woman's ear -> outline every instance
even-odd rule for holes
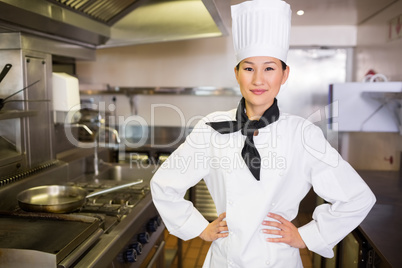
[[[239,71],[237,67],[238,66],[234,67],[234,71],[236,80],[238,81],[238,79]]]
[[[282,85],[285,84],[285,83],[287,80],[289,76],[290,71],[290,67],[287,65],[285,70],[283,72]]]

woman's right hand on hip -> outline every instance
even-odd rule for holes
[[[226,212],[220,214],[219,217],[209,224],[199,236],[202,239],[206,241],[213,241],[219,238],[223,238],[228,236],[228,230],[227,223],[224,219],[226,218]]]

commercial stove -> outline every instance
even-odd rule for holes
[[[6,206],[3,202],[0,207],[0,267],[56,267],[60,268],[75,267],[164,267],[164,225],[152,202],[149,186],[149,181],[153,174],[143,172],[145,177],[141,178],[144,182],[140,184],[101,195],[88,198],[85,204],[73,213],[61,214],[28,212],[21,209],[15,202]],[[78,186],[84,188],[89,193],[127,183],[127,180],[123,181],[81,176],[73,180],[53,182],[56,184]],[[0,188],[0,198],[11,198],[23,189],[32,187],[33,181],[39,181],[30,178],[8,185],[6,191]],[[50,185],[45,179],[39,180],[45,185]],[[136,170],[132,170],[132,174],[136,174]],[[38,174],[44,178],[49,176]]]

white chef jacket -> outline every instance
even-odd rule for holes
[[[302,267],[299,250],[283,243],[266,242],[266,238],[273,235],[263,234],[261,230],[268,227],[262,225],[263,220],[270,220],[267,216],[268,212],[277,213],[291,222],[297,215],[299,204],[311,188],[328,203],[320,205],[314,210],[312,221],[298,229],[301,236],[309,250],[328,258],[333,257],[332,248],[349,233],[360,224],[375,203],[375,197],[366,184],[350,165],[329,145],[319,128],[301,117],[284,114],[275,122],[259,130],[259,134],[253,138],[262,160],[260,182],[254,178],[240,155],[246,137],[239,131],[228,134],[219,134],[204,122],[235,120],[236,109],[226,112],[215,112],[200,120],[186,140],[161,166],[151,180],[151,191],[154,203],[170,233],[184,240],[192,239],[200,235],[209,223],[191,203],[183,198],[188,189],[204,179],[216,206],[218,215],[225,212],[229,233],[228,237],[215,240],[211,245],[204,263],[204,268],[241,267],[247,268],[272,267]]]

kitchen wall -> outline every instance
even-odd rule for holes
[[[358,26],[357,31],[357,46],[355,50],[355,64],[356,68],[355,77],[355,81],[361,81],[367,72],[371,69],[386,76],[391,81],[402,81],[402,38],[394,40],[389,40],[389,21],[394,18],[402,14],[402,1],[398,1],[381,12]],[[369,133],[355,132],[353,133],[347,133],[342,136],[343,150],[342,155],[357,169],[380,170],[399,170],[400,158],[402,150],[402,135],[395,133]]]
[[[81,84],[110,84],[111,86],[130,87],[150,86],[175,87],[216,86],[214,87],[232,86],[236,85],[233,73],[234,62],[233,49],[228,37],[221,37],[217,38],[213,38],[161,43],[101,49],[96,51],[96,62],[77,62],[77,73]]]
[[[77,72],[82,88],[88,89],[105,88],[107,84],[112,86],[129,87],[196,87],[201,86],[224,87],[237,87],[233,71],[235,62],[232,44],[231,36],[213,38],[181,41],[102,49],[97,50],[95,62],[83,61],[77,62]],[[398,1],[360,25],[356,26],[301,26],[292,28],[291,37],[291,47],[300,47],[329,46],[334,47],[355,47],[355,56],[352,80],[361,81],[367,71],[371,69],[384,74],[392,81],[402,80],[402,39],[388,41],[388,21],[395,17],[402,8],[402,1]],[[342,140],[341,144],[342,154],[355,167],[361,169],[374,169],[395,170],[399,169],[399,151],[401,151],[401,136],[395,133],[345,133],[340,136]],[[139,96],[136,101],[143,105],[148,106],[162,101],[168,104],[177,105],[182,112],[194,116],[203,115],[216,110],[225,110],[236,107],[239,97],[220,97],[174,96],[164,98],[160,96]],[[371,148],[372,154],[360,149],[364,147]],[[158,120],[166,123],[166,117],[161,116]],[[391,155],[393,159],[392,165],[389,160]],[[169,113],[161,113],[165,116]]]
[[[96,87],[101,87],[107,85],[125,87],[141,86],[190,87],[206,86],[221,87],[232,87],[237,85],[233,71],[235,60],[231,36],[190,40],[121,47],[98,49],[96,53],[96,61],[77,61],[77,73],[81,84]],[[294,47],[326,46],[343,47],[351,47],[356,45],[356,26],[301,26],[292,28],[290,44]]]
[[[402,81],[402,38],[393,40],[389,40],[389,21],[398,16],[402,15],[402,1],[399,0],[389,7],[358,26],[357,31],[356,65],[357,69],[355,79],[360,82],[368,70],[372,69],[379,73],[385,74],[390,81]],[[402,31],[401,26],[399,26],[400,31]]]
[[[231,36],[221,37],[150,44],[122,47],[100,49],[96,51],[96,61],[83,61],[77,62],[77,73],[82,89],[105,89],[106,85],[124,87],[217,87],[238,88],[234,75],[235,60]],[[241,96],[213,96],[209,97],[189,96],[156,96],[138,95],[135,100],[136,107],[139,114],[149,122],[152,111],[150,105],[163,103],[173,105],[191,118],[202,116],[217,110],[228,110],[236,107]],[[291,45],[295,47],[329,46],[346,47],[353,47],[356,42],[356,27],[348,26],[333,26],[329,27],[317,26],[307,26],[292,28]],[[174,110],[168,108],[164,109],[159,108],[159,114],[155,119],[159,125],[182,125],[182,122],[178,121],[177,114]],[[129,105],[130,99],[120,95],[117,110],[117,115],[128,115],[133,114]],[[95,97],[105,102],[107,108],[111,102],[112,96]],[[334,38],[341,35],[343,38]],[[93,96],[86,96],[87,99]],[[322,89],[326,91],[326,87]]]
[[[232,45],[228,37],[215,38],[159,43],[124,47],[101,49],[97,51],[97,62],[78,62],[77,67],[77,72],[82,88],[104,88],[106,84],[122,87],[197,87],[201,86],[224,87],[235,87],[237,83],[234,76],[234,55]],[[165,96],[139,95],[132,99],[138,114],[149,124],[168,126],[194,125],[196,121],[191,118],[203,116],[213,111],[220,110],[228,110],[236,107],[240,96],[224,97],[207,97],[176,95]],[[119,96],[119,103],[116,114],[126,116],[134,113],[129,104],[131,97]],[[113,96],[101,96],[107,107]],[[153,110],[151,105],[164,104],[171,107],[159,107]],[[185,115],[184,122],[181,115]]]

